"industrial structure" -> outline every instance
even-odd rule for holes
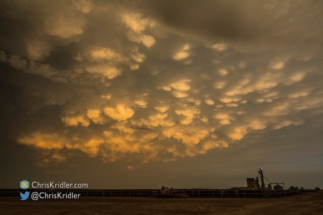
[[[283,190],[283,186],[281,186],[277,183],[274,187],[275,192],[276,191]]]
[[[247,187],[234,187],[230,188],[233,190],[237,190],[252,191],[250,190],[260,191],[270,196],[272,190],[277,191],[282,191],[284,190],[283,185],[284,187],[284,183],[280,183],[278,182],[272,183],[264,176],[264,172],[262,168],[260,168],[259,167],[257,176],[254,178],[247,178]],[[267,181],[267,187],[265,181]],[[275,185],[273,188],[272,185]]]
[[[275,183],[270,182],[264,175],[264,172],[262,168],[259,168],[257,176],[254,178],[247,178],[247,187],[233,187],[230,189],[189,189],[191,190],[183,189],[177,189],[165,187],[164,186],[152,196],[154,197],[163,198],[186,197],[203,197],[201,196],[208,197],[206,196],[213,197],[217,196],[220,197],[253,197],[271,197],[278,196],[287,195],[291,193],[296,193],[289,190],[283,190],[284,183],[275,182]],[[267,187],[265,182],[265,181],[267,182]],[[272,185],[276,185],[273,188]]]
[[[284,184],[284,183],[275,182],[273,183],[268,180],[264,175],[263,169],[261,168],[259,168],[257,177],[253,178],[247,178],[247,187],[243,187],[242,189],[253,190],[268,190],[268,191],[272,190],[272,186],[272,185],[276,185],[273,188],[275,190],[284,190],[284,187],[283,189]],[[268,185],[266,188],[265,179],[268,183]]]

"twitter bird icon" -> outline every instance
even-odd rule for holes
[[[24,201],[28,199],[30,194],[31,193],[27,191],[24,193],[20,192],[20,196],[22,201]]]

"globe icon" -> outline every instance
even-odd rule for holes
[[[29,187],[29,181],[25,180],[22,180],[20,183],[20,188],[23,189],[28,189]]]

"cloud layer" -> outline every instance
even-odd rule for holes
[[[322,114],[323,99],[322,78],[322,31],[318,17],[322,18],[321,3],[317,1],[298,2],[294,4],[290,2],[270,1],[264,3],[257,1],[238,3],[234,1],[147,1],[130,3],[89,1],[8,1],[1,3],[1,32],[0,53],[1,66],[6,68],[2,73],[9,73],[11,69],[20,74],[29,74],[32,81],[20,82],[24,89],[23,100],[14,106],[36,116],[37,111],[47,106],[60,106],[60,112],[52,117],[59,117],[60,124],[52,126],[45,122],[20,133],[14,137],[18,142],[48,153],[42,162],[64,162],[71,154],[66,154],[63,150],[81,151],[92,157],[98,157],[106,162],[122,159],[137,159],[143,162],[156,160],[169,161],[182,157],[192,157],[214,149],[232,147],[251,132],[269,131],[302,124],[306,119]],[[12,113],[15,109],[5,108],[13,99],[9,98],[7,104],[2,106],[3,113]],[[49,81],[45,86],[40,80]]]

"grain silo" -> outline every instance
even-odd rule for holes
[[[247,178],[247,187],[250,188],[255,188],[256,186],[255,179],[253,178]]]
[[[277,184],[274,186],[274,190],[276,191],[279,190],[283,190],[283,187],[281,185]]]

